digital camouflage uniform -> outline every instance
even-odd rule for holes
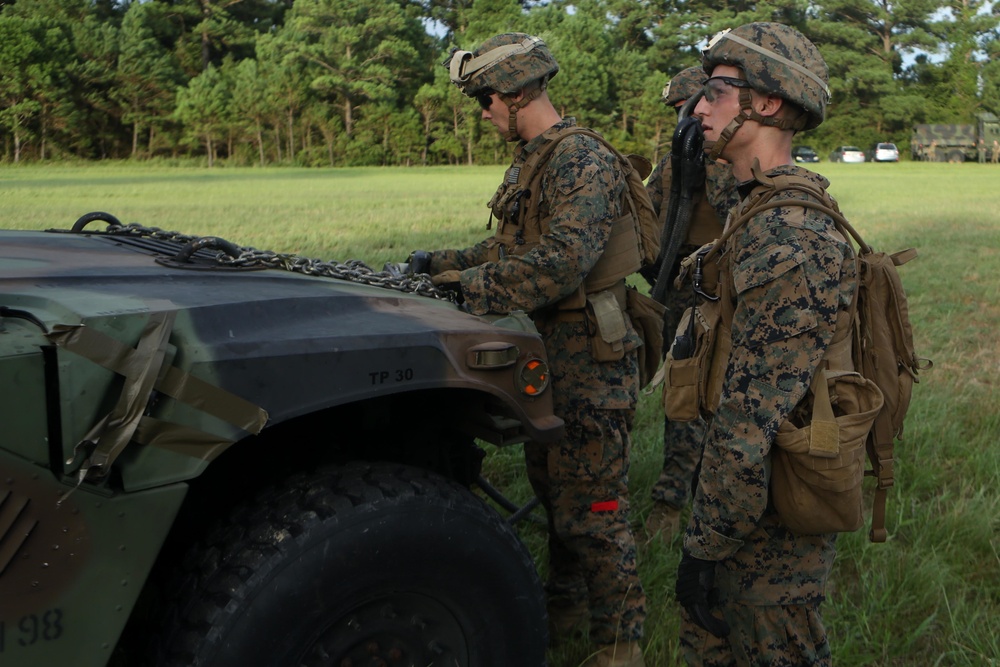
[[[846,322],[857,285],[856,262],[852,248],[826,213],[806,207],[784,206],[760,211],[732,234],[720,255],[720,290],[732,295],[731,347],[721,379],[721,397],[709,423],[675,591],[682,606],[681,649],[689,665],[791,666],[831,664],[830,648],[819,611],[835,555],[835,534],[804,536],[794,534],[781,523],[769,499],[770,455],[779,426],[794,414],[794,424],[811,414],[810,382],[822,364],[837,327],[838,315]],[[829,98],[828,70],[817,48],[796,29],[777,23],[750,23],[714,36],[704,53],[704,66],[709,75],[720,63],[738,68],[753,89],[783,98],[802,111],[794,115],[763,116],[753,107],[749,88],[738,88],[740,111],[718,135],[710,155],[720,155],[731,138],[747,120],[787,132],[813,128],[822,123]],[[783,174],[800,175],[825,190],[829,181],[795,165],[785,163],[740,185],[741,204],[729,220],[735,220],[763,179]],[[814,196],[798,190],[783,190],[779,197],[805,200]]]
[[[495,237],[467,249],[432,252],[431,274],[458,269],[465,306],[472,314],[527,312],[537,326],[547,349],[556,414],[566,421],[566,437],[554,444],[526,443],[525,454],[529,478],[548,515],[550,572],[547,587],[550,605],[588,603],[591,615],[590,639],[596,644],[607,644],[640,639],[645,612],[645,597],[637,575],[635,545],[629,525],[628,474],[630,450],[629,432],[638,392],[638,371],[635,350],[641,340],[629,324],[624,354],[619,361],[597,362],[591,354],[587,326],[581,311],[558,311],[557,303],[575,293],[601,256],[614,221],[622,215],[621,196],[627,182],[614,157],[598,140],[576,133],[561,140],[543,168],[539,212],[548,225],[537,246],[520,255],[509,251],[495,261],[489,261]],[[514,160],[494,201],[510,201],[503,194],[529,155],[541,149],[559,129],[575,125],[574,119],[565,119],[541,135],[516,147]],[[502,231],[504,211],[497,211]]]
[[[849,309],[856,284],[856,268],[852,249],[825,213],[808,208],[782,207],[759,213],[731,238],[725,250],[730,256],[732,294],[736,294],[730,354],[720,404],[708,428],[699,480],[684,547],[694,557],[717,562],[715,573],[721,610],[734,631],[727,642],[714,637],[685,617],[681,638],[684,655],[691,665],[813,665],[830,663],[829,647],[818,610],[835,554],[835,535],[795,536],[782,525],[768,501],[769,455],[779,426],[801,404],[834,333],[838,311]],[[829,182],[823,177],[791,164],[770,171],[768,175],[801,174],[825,189]],[[789,197],[806,198],[802,193],[788,191]],[[747,194],[755,182],[740,187]]]
[[[674,267],[668,275],[670,286],[665,294],[664,354],[674,339],[683,311],[694,304],[694,295],[688,284],[681,289],[674,288],[673,282],[678,273],[680,260],[721,235],[723,223],[729,210],[739,203],[735,180],[728,164],[706,160],[705,188],[696,194],[688,235],[678,252]],[[704,431],[704,422],[700,420],[680,423],[664,419],[664,463],[658,480],[652,490],[652,501],[665,503],[674,508],[681,508],[686,504],[691,491],[692,479],[699,459]],[[670,193],[672,165],[668,154],[654,170],[647,182],[646,188],[661,223],[665,227]],[[663,238],[669,238],[670,230],[665,230]]]

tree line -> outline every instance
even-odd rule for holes
[[[603,133],[622,150],[657,159],[666,151],[676,117],[659,100],[670,75],[699,62],[700,49],[714,32],[758,19],[793,24],[817,44],[829,65],[832,96],[826,124],[798,138],[823,151],[839,144],[907,143],[911,126],[918,123],[971,123],[980,111],[1000,112],[1000,4],[985,0],[814,0],[540,0],[0,0],[0,162],[120,159],[219,162],[240,165],[413,165],[506,162],[510,153],[475,105],[450,84],[442,63],[451,47],[471,48],[498,32],[519,31],[543,36],[562,68],[549,87],[558,110]]]

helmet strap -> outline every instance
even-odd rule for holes
[[[809,114],[803,113],[793,119],[770,117],[761,116],[752,106],[752,98],[749,88],[740,88],[739,93],[740,113],[724,128],[719,137],[712,146],[708,156],[713,161],[719,158],[723,149],[738,129],[749,119],[762,125],[776,127],[780,129],[797,131],[805,128]]]
[[[522,95],[521,99],[517,101],[513,101],[513,96],[500,94],[499,97],[508,107],[509,114],[508,121],[508,130],[503,134],[503,138],[509,142],[520,140],[520,136],[517,129],[517,111],[524,107],[539,96],[547,87],[548,78],[544,77],[534,84],[529,84],[530,88],[526,88],[521,91]]]
[[[767,117],[761,115],[753,108],[751,94],[749,89],[744,88],[739,91],[739,100],[741,109],[749,120],[754,120],[762,125],[776,127],[780,129],[798,131],[805,128],[809,115],[803,112],[793,119],[779,118],[773,116]]]

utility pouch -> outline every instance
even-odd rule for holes
[[[665,306],[629,286],[626,291],[626,310],[634,328],[642,340],[642,344],[637,350],[637,358],[639,370],[640,390],[650,384],[660,367],[663,353],[663,323]]]
[[[592,294],[588,294],[585,309],[591,352],[597,362],[615,361],[622,359],[624,355],[624,339],[628,331],[622,308],[614,294],[610,289]]]
[[[718,302],[709,302],[687,308],[683,313],[676,334],[664,363],[663,408],[668,420],[678,422],[689,422],[698,418],[704,403],[704,394],[720,322],[720,310]]]
[[[772,453],[770,488],[771,500],[781,520],[792,532],[802,535],[810,535],[854,531],[863,524],[862,507],[862,481],[864,474],[865,442],[884,401],[882,393],[874,382],[856,372],[819,370],[811,386],[814,404],[810,424],[800,428],[787,421],[780,426]]]

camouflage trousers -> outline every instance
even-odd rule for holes
[[[691,495],[694,472],[701,458],[702,442],[705,435],[706,423],[700,419],[690,422],[674,422],[664,417],[664,430],[663,439],[664,461],[658,480],[653,486],[651,495],[654,502],[665,503],[677,509],[684,507]],[[672,289],[666,294],[665,304],[667,309],[665,314],[663,331],[665,355],[674,339],[684,310],[696,302],[689,285],[680,290]],[[693,246],[682,246],[682,255],[697,249]]]
[[[683,655],[688,664],[710,667],[727,666],[777,666],[788,667],[804,665],[829,667],[831,659],[827,636],[819,611],[836,552],[836,535],[796,535],[783,525],[773,511],[767,511],[739,550],[715,567],[715,581],[718,603],[711,612],[723,616],[732,630],[728,639],[721,640],[704,631],[683,613],[680,640]]]
[[[629,427],[632,411],[600,409],[584,402],[571,414],[560,415],[566,422],[566,436],[557,443],[529,443],[524,446],[529,481],[547,512],[548,523],[549,573],[546,588],[550,606],[567,606],[587,602],[591,616],[590,639],[594,644],[609,644],[619,641],[634,641],[641,638],[645,612],[645,595],[639,580],[636,564],[636,549],[629,523],[628,473],[630,449]]]
[[[731,602],[723,607],[723,615],[731,629],[730,637],[723,639],[716,637],[693,622],[685,610],[681,610],[680,644],[683,657],[688,665],[702,667],[828,667],[833,663],[826,631],[819,613],[819,604],[755,606]]]

